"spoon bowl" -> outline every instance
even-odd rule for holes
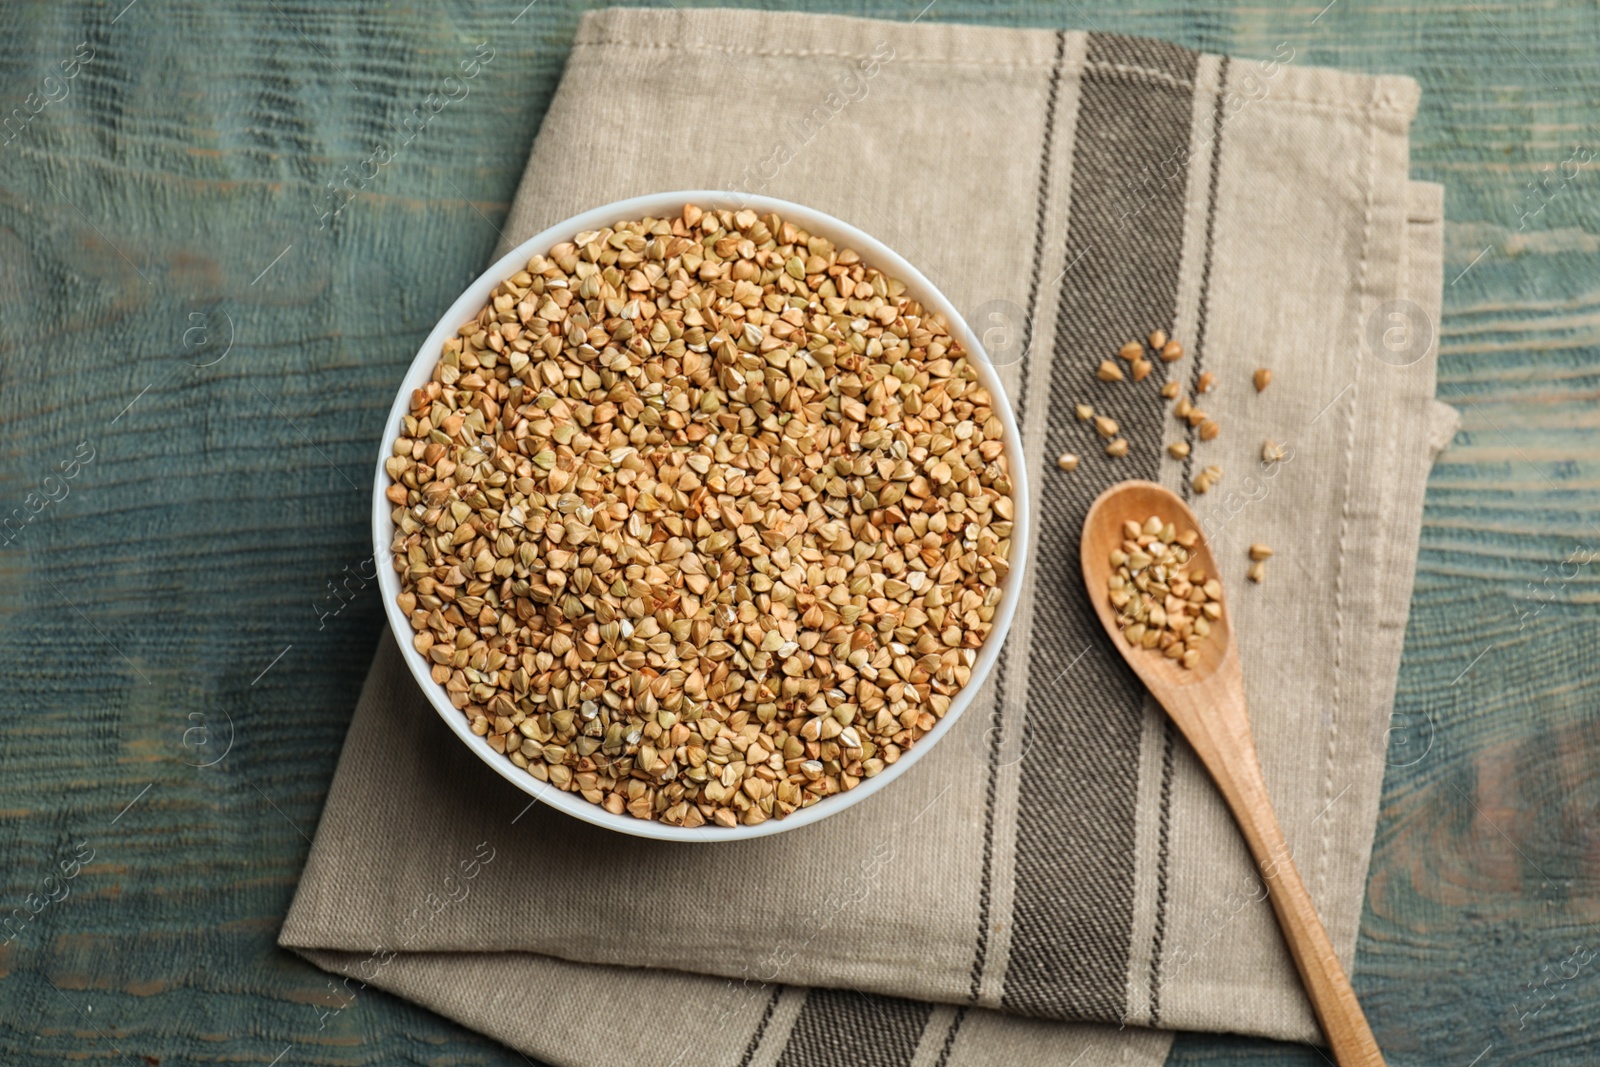
[[[1192,668],[1185,668],[1177,661],[1153,652],[1131,648],[1122,637],[1116,611],[1105,592],[1114,569],[1109,557],[1124,542],[1123,521],[1129,519],[1141,522],[1153,515],[1181,530],[1200,530],[1200,524],[1186,504],[1175,494],[1156,483],[1129,480],[1112,486],[1094,501],[1086,516],[1080,548],[1083,579],[1097,614],[1147,688],[1205,685],[1220,671],[1240,675],[1228,611],[1212,622],[1210,635],[1199,644],[1200,661]],[[1202,537],[1189,551],[1189,566],[1215,578],[1219,573],[1209,543]]]
[[[1154,516],[1178,530],[1202,531],[1194,515],[1178,496],[1159,484],[1127,480],[1108,489],[1089,507],[1080,544],[1081,566],[1088,596],[1115,647],[1183,734],[1213,778],[1234,817],[1260,870],[1279,924],[1315,1012],[1339,1067],[1383,1067],[1384,1061],[1346,975],[1297,870],[1274,811],[1258,761],[1246,707],[1241,666],[1226,595],[1222,596],[1223,612],[1198,646],[1199,660],[1190,669],[1156,651],[1133,645],[1124,637],[1107,592],[1113,569],[1111,553],[1122,546],[1124,520],[1143,522]],[[1220,573],[1204,533],[1190,550],[1189,566],[1220,582]]]

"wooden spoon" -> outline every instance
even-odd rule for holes
[[[1155,651],[1133,647],[1123,638],[1107,594],[1111,553],[1122,545],[1124,520],[1142,523],[1154,514],[1179,529],[1201,530],[1193,514],[1177,495],[1156,483],[1126,480],[1101,493],[1087,513],[1081,543],[1081,566],[1089,598],[1118,651],[1181,730],[1217,784],[1263,874],[1278,921],[1328,1043],[1340,1067],[1383,1067],[1383,1057],[1311,900],[1297,872],[1269,798],[1256,753],[1246,707],[1238,651],[1226,608],[1200,646],[1200,661],[1191,670]],[[1189,551],[1192,566],[1219,580],[1221,576],[1205,540]]]

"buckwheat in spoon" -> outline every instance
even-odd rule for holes
[[[1081,566],[1089,597],[1118,650],[1186,737],[1222,793],[1262,873],[1278,921],[1318,1019],[1340,1067],[1383,1067],[1384,1060],[1285,843],[1260,769],[1246,707],[1238,651],[1223,600],[1219,572],[1193,514],[1177,495],[1155,483],[1127,480],[1108,489],[1089,508],[1081,541]]]

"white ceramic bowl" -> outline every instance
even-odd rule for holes
[[[493,265],[450,306],[422,345],[400,385],[386,421],[374,477],[372,528],[378,580],[390,628],[414,677],[450,730],[494,771],[526,793],[579,819],[626,834],[671,841],[734,841],[769,835],[801,827],[838,813],[880,791],[909,770],[953,728],[992,669],[1020,598],[1030,531],[1030,508],[1020,436],[1008,399],[975,334],[947,298],[912,265],[881,241],[828,214],[796,204],[764,197],[738,199],[723,191],[678,191],[638,197],[599,207],[563,221],[526,241]],[[968,685],[958,693],[942,720],[893,764],[854,788],[779,819],[769,819],[755,826],[684,828],[612,813],[529,775],[472,733],[464,715],[452,706],[441,687],[432,680],[427,659],[413,648],[411,625],[398,605],[399,577],[391,564],[392,507],[384,495],[389,481],[384,465],[401,430],[412,392],[429,381],[444,342],[488,302],[490,292],[499,282],[523,269],[528,259],[581,232],[646,217],[673,217],[689,202],[707,209],[751,208],[764,215],[773,212],[815,234],[858,252],[866,263],[902,280],[923,305],[944,315],[952,332],[973,356],[983,382],[995,399],[994,407],[1003,421],[1013,486],[1014,520],[1010,570],[992,631],[980,651]]]

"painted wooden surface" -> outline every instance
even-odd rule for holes
[[[517,1054],[406,1003],[371,992],[319,1030],[327,979],[273,945],[320,810],[346,721],[381,626],[364,526],[370,450],[395,380],[435,317],[486,261],[584,5],[567,0],[318,5],[301,0],[118,0],[0,6],[0,524],[0,708],[0,914],[41,908],[0,951],[0,1062],[521,1063]],[[1600,1043],[1600,667],[1596,552],[1600,554],[1600,167],[1593,164],[1600,106],[1600,21],[1579,2],[1262,5],[948,0],[830,5],[885,18],[1092,28],[1165,37],[1197,48],[1260,56],[1287,40],[1304,62],[1415,75],[1425,90],[1412,144],[1415,175],[1447,185],[1446,282],[1439,393],[1463,408],[1464,428],[1433,474],[1355,982],[1391,1064],[1582,1064]],[[1315,1064],[1312,1049],[1186,1034],[1173,1053],[1176,1064]],[[349,179],[353,195],[326,227],[327,183]],[[422,127],[405,119],[433,93],[457,96]]]

